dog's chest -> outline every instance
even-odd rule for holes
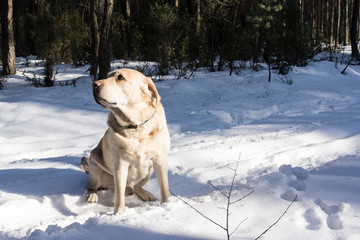
[[[119,145],[120,153],[120,161],[127,161],[129,165],[128,174],[128,182],[135,184],[140,180],[145,178],[151,171],[153,166],[153,162],[152,159],[156,158],[157,154],[156,152],[150,150],[151,146],[147,140],[141,140],[137,138],[126,137],[118,137],[117,141]]]
[[[128,153],[138,154],[142,154],[148,150],[152,150],[154,143],[157,138],[155,133],[154,135],[154,131],[139,131],[131,129],[127,130],[124,130],[119,133],[115,132],[112,131],[112,136],[110,136],[113,140],[113,144],[115,145],[124,151]]]
[[[145,178],[150,172],[153,166],[153,162],[151,160],[147,159],[142,159],[141,161],[136,163],[130,164],[128,172],[128,178],[127,178],[129,182],[137,182],[137,181]]]

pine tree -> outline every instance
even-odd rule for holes
[[[13,4],[12,0],[1,0],[1,31],[2,45],[1,43],[2,49],[2,60],[3,66],[2,75],[12,75],[16,73],[15,56],[14,30],[13,29]]]
[[[352,51],[352,57],[356,57],[359,61],[360,60],[359,51],[358,51],[356,38],[357,34],[357,27],[359,15],[359,0],[354,0],[353,5],[353,11],[351,25],[350,32],[350,36]]]

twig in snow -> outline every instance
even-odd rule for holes
[[[226,208],[224,208],[226,211],[226,224],[227,225],[223,226],[217,222],[203,214],[197,209],[187,202],[180,197],[176,195],[170,190],[171,194],[176,197],[183,202],[202,216],[225,231],[226,231],[227,235],[227,239],[230,240],[230,236],[234,234],[242,223],[248,219],[246,218],[238,224],[236,228],[231,232],[230,233],[229,226],[229,220],[230,222],[229,216],[231,215],[230,210],[230,205],[231,205],[242,200],[253,193],[255,191],[252,191],[246,195],[235,201],[231,201],[231,197],[236,177],[241,155],[239,155],[239,159],[238,160],[235,168],[233,169],[231,168],[234,172],[231,185],[229,191],[229,193],[227,194],[214,185],[209,181],[208,182],[214,189],[218,191],[222,194],[227,198],[227,204]]]
[[[244,220],[239,223],[235,229],[231,232],[229,236],[233,235],[235,233],[242,223],[243,223],[249,218],[245,218]]]
[[[354,57],[351,57],[351,58],[344,69],[341,71],[341,74],[345,74],[346,69],[347,69]]]
[[[288,206],[286,209],[278,219],[270,226],[262,233],[256,238],[255,239],[255,240],[259,239],[269,230],[278,223],[281,219],[287,212],[288,210],[291,206],[296,200],[297,198],[297,194],[294,199],[292,201]]]
[[[222,191],[211,183],[210,179],[207,183],[213,187],[213,188],[217,190],[221,193],[226,197],[228,198],[229,196]]]
[[[238,202],[242,200],[247,197],[253,193],[254,193],[254,190],[250,192],[246,195],[240,198],[239,199],[232,202],[230,202],[230,205]]]
[[[227,236],[228,240],[230,239],[231,234],[235,233],[233,231],[230,235],[229,230],[229,224],[230,208],[231,196],[235,180],[236,174],[237,176],[237,171],[240,160],[241,154],[239,154],[239,158],[238,160],[235,168],[233,177],[229,192],[227,199],[227,206],[226,210],[227,214],[226,219],[226,228]]]
[[[172,195],[176,197],[191,208],[201,215],[203,217],[210,221],[219,227],[226,231],[225,227],[224,227],[215,221],[208,217],[202,213],[197,209],[190,204],[186,201],[177,195],[175,194],[170,190],[169,190]]]

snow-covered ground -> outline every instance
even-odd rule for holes
[[[271,83],[267,83],[267,70],[259,71],[243,70],[240,75],[228,76],[228,71],[211,73],[199,69],[191,79],[169,80],[156,83],[166,111],[172,142],[171,152],[168,157],[170,190],[213,220],[225,227],[227,199],[223,194],[228,194],[237,160],[241,159],[230,200],[234,201],[254,191],[249,196],[230,206],[229,226],[230,232],[243,222],[230,239],[254,239],[278,219],[297,195],[297,199],[278,223],[261,238],[274,240],[283,239],[339,239],[354,240],[360,237],[360,66],[350,66],[345,75],[339,74],[344,66],[325,61],[309,63],[307,67],[293,69],[288,76],[294,81],[292,85],[285,84],[275,73]],[[50,88],[36,88],[29,85],[24,76],[33,77],[34,72],[38,77],[42,69],[31,59],[29,66],[19,63],[17,75],[10,77],[0,95],[0,239],[160,239],[179,240],[202,239],[226,239],[226,232],[201,216],[176,197],[172,196],[169,203],[144,203],[134,196],[127,197],[125,213],[121,216],[113,215],[112,191],[101,192],[99,204],[86,204],[85,198],[88,176],[78,167],[81,157],[88,154],[96,145],[106,129],[107,112],[93,101],[91,86],[92,81],[87,75],[88,66],[77,68],[67,65],[55,66],[57,81],[72,83],[72,79],[77,79],[77,86],[57,86]],[[147,189],[159,197],[158,185],[154,176],[147,185]],[[114,62],[113,67],[124,66],[118,62]],[[208,181],[218,188],[221,192],[209,185]]]

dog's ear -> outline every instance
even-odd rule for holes
[[[156,88],[155,85],[151,79],[152,78],[147,77],[145,81],[146,83],[146,88],[148,89],[143,89],[143,91],[151,96],[152,104],[155,106],[159,104],[160,104],[161,97],[160,96],[158,93]]]

